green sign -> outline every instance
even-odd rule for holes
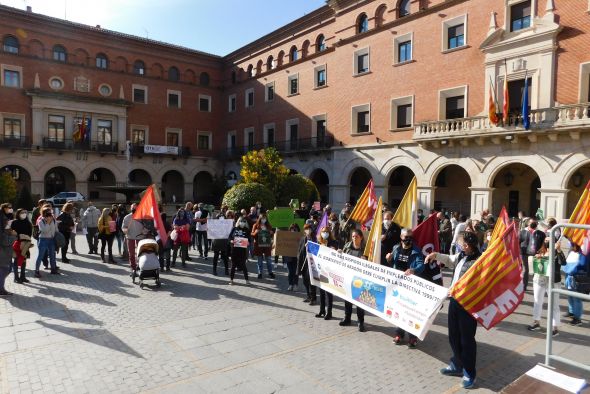
[[[549,265],[548,258],[549,257],[543,257],[537,258],[536,256],[533,260],[533,263],[534,273],[545,276],[548,276],[547,270]]]
[[[539,208],[536,213],[535,215],[537,219],[541,221],[545,219],[544,215],[544,211],[540,208]]]
[[[289,207],[293,210],[299,209],[299,200],[297,199],[291,199],[289,203]]]
[[[273,227],[278,228],[288,228],[291,224],[295,222],[294,216],[293,212],[291,208],[275,208],[277,209],[267,211],[268,220]]]

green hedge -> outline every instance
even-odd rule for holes
[[[276,200],[271,190],[262,184],[254,183],[249,183],[247,184],[237,184],[230,188],[225,194],[223,198],[223,204],[227,205],[231,210],[237,211],[244,209],[249,210],[250,207],[255,205],[259,200],[266,209],[273,209],[276,205]]]
[[[308,178],[300,174],[296,174],[294,175],[290,175],[283,184],[278,202],[280,206],[288,206],[291,199],[297,199],[301,202],[308,202],[319,201],[319,191],[313,182]]]

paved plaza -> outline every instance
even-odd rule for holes
[[[333,321],[314,318],[319,308],[302,303],[303,291],[287,292],[286,270],[279,263],[276,280],[256,280],[254,261],[249,262],[252,286],[245,286],[240,272],[236,277],[237,285],[228,286],[228,277],[211,275],[211,260],[198,259],[191,251],[193,261],[162,275],[162,288],[141,288],[131,283],[126,265],[105,265],[97,256],[71,255],[72,265],[61,264],[63,276],[44,275],[40,280],[31,277],[28,285],[15,285],[8,276],[8,289],[15,295],[0,300],[0,392],[5,393],[197,393],[210,392],[243,393],[440,393],[460,392],[460,378],[439,376],[438,370],[446,365],[450,352],[446,331],[446,307],[440,312],[432,329],[415,350],[392,344],[393,328],[374,316],[367,317],[367,333],[359,333],[355,327],[339,327],[338,322],[343,315],[343,302],[336,301]],[[531,319],[532,295],[530,291],[516,312],[490,332],[478,327],[478,392],[498,392],[544,358],[545,332],[533,333],[525,330]],[[586,304],[583,327],[563,326],[555,344],[556,353],[590,365],[589,309]],[[78,251],[86,252],[86,241],[78,235]],[[566,303],[562,300],[562,313]]]

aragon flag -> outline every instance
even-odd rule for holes
[[[163,244],[165,244],[168,237],[163,223],[161,217],[156,199],[153,185],[149,185],[133,215],[133,219],[138,220],[153,220],[155,229],[156,229]]]
[[[491,241],[495,240],[497,237],[504,233],[510,222],[510,220],[508,216],[507,211],[505,206],[503,206],[495,225],[493,231],[491,235]]]
[[[524,289],[522,279],[522,261],[519,246],[518,232],[515,224],[510,224],[499,237],[492,241],[488,248],[456,283],[450,290],[449,294],[485,328],[489,330],[513,312],[524,298]]]
[[[569,223],[582,224],[590,224],[590,180],[585,187],[582,194],[569,220]],[[583,229],[566,228],[563,232],[564,236],[577,245],[584,248],[584,244],[588,237],[588,231]],[[584,249],[583,252],[587,252]]]
[[[374,218],[368,238],[364,252],[364,256],[366,256],[368,261],[370,261],[376,264],[381,264],[381,248],[382,226],[382,199],[380,196],[378,203],[375,213]]]
[[[374,190],[374,184],[372,179],[371,179],[364,190],[361,196],[358,200],[353,210],[350,215],[349,219],[361,224],[363,228],[370,224],[373,219],[376,210],[377,202]]]

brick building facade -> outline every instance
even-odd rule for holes
[[[570,213],[590,175],[589,129],[590,51],[590,5],[588,0],[408,0],[374,1],[331,0],[323,7],[221,58],[216,56],[3,7],[0,11],[1,35],[19,40],[18,55],[5,48],[0,55],[1,67],[21,73],[20,87],[0,87],[0,116],[22,118],[21,145],[0,155],[0,166],[18,166],[29,173],[33,193],[47,194],[48,172],[55,168],[72,172],[77,190],[97,193],[95,168],[110,172],[115,182],[149,180],[161,183],[169,198],[205,198],[213,175],[234,176],[239,173],[239,156],[248,149],[275,145],[291,169],[313,178],[325,200],[338,205],[357,198],[371,176],[386,202],[394,206],[414,175],[418,181],[420,205],[424,208],[447,208],[473,214],[486,207],[497,211],[505,204],[514,216],[519,208],[533,214],[540,206],[546,214],[564,218]],[[98,121],[111,119],[113,138],[109,145],[97,140],[88,150],[73,145],[64,150],[49,143],[50,117],[57,109],[65,111],[66,139],[70,138],[67,128],[86,113],[92,113],[91,130],[99,138]],[[488,119],[488,99],[492,82],[500,113],[505,79],[511,95],[507,122],[494,126]],[[144,144],[181,146],[179,155],[145,154],[136,135],[144,128]],[[526,130],[519,112],[526,77],[528,81],[531,127]],[[55,52],[55,44],[66,48],[65,63]],[[108,69],[100,69],[99,53],[107,55]],[[144,61],[144,74],[139,76],[135,61]],[[142,89],[148,103],[142,104]]]

